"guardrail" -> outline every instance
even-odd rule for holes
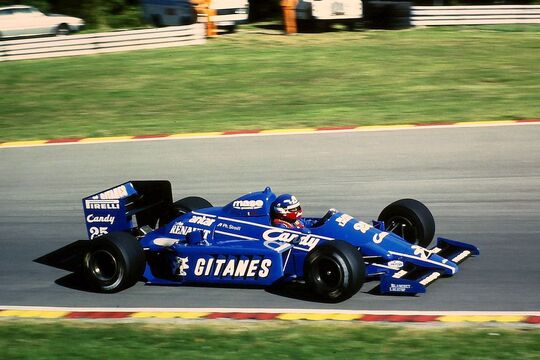
[[[494,24],[540,23],[540,5],[489,5],[485,6],[411,6],[410,24],[413,26],[452,25],[471,25]]]
[[[93,54],[144,49],[150,49],[202,44],[206,42],[204,24],[192,24],[194,25],[169,27],[154,29],[135,30],[90,34],[35,38],[15,40],[0,41],[0,61],[34,59]]]

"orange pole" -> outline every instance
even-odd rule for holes
[[[192,4],[194,4],[197,14],[201,14],[206,16],[206,27],[207,37],[213,37],[217,36],[217,27],[215,23],[212,18],[217,15],[216,9],[211,9],[211,0],[191,0]]]
[[[217,30],[217,26],[213,20],[211,18],[217,15],[217,11],[215,9],[211,9],[210,6],[210,0],[207,2],[209,3],[208,14],[207,32],[207,36],[210,37],[214,37],[218,35]]]
[[[284,29],[286,34],[292,34],[297,33],[296,16],[296,7],[299,0],[281,0],[280,4],[282,8],[284,21]]]

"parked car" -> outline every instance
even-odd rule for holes
[[[56,14],[51,14],[47,15],[32,6],[15,5],[14,6],[0,7],[0,38],[10,38],[26,36],[51,35],[66,35],[78,31],[84,27],[84,21],[79,18]]]

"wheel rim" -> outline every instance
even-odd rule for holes
[[[410,220],[406,218],[400,216],[396,216],[389,219],[386,224],[386,231],[388,231],[397,234],[408,242],[416,246],[419,242],[418,234],[416,229]]]
[[[316,262],[314,270],[315,277],[315,281],[325,288],[330,293],[331,293],[339,289],[343,282],[343,272],[341,267],[339,263],[334,259],[330,257],[322,257]]]
[[[89,268],[93,276],[98,280],[105,283],[112,281],[118,276],[119,272],[119,267],[117,262],[114,256],[109,252],[105,250],[98,250],[90,255],[89,264]]]

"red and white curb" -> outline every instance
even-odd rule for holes
[[[101,320],[122,319],[145,320],[154,319],[213,320],[219,319],[242,320],[274,320],[293,321],[297,320],[318,321],[341,321],[373,323],[387,322],[392,323],[493,323],[516,324],[529,324],[536,325],[540,324],[540,312],[515,312],[449,311],[432,312],[418,311],[381,311],[321,310],[271,309],[192,308],[85,308],[0,306],[0,319],[82,319]]]
[[[362,126],[345,126],[331,127],[309,128],[276,129],[266,130],[238,130],[218,132],[205,132],[150,135],[120,136],[84,138],[62,138],[43,140],[12,141],[0,143],[0,149],[5,148],[10,148],[55,145],[108,143],[134,141],[166,140],[195,139],[228,137],[251,136],[291,135],[310,134],[316,134],[338,132],[358,132],[387,131],[421,129],[444,128],[471,127],[502,126],[521,125],[540,124],[540,119],[529,119],[525,120],[488,121],[441,123],[428,124],[424,123],[420,124],[386,125]]]

